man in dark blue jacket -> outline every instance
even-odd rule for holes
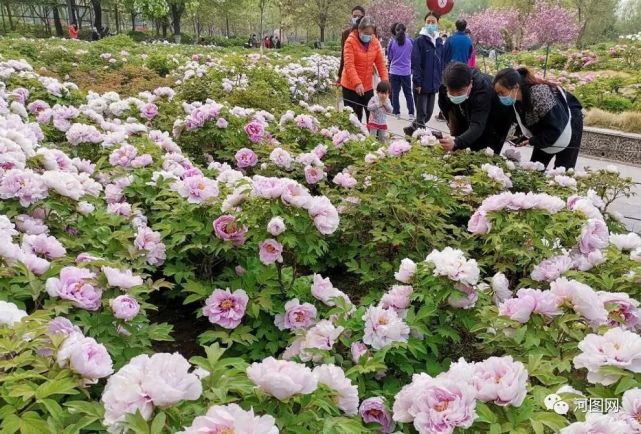
[[[404,129],[405,134],[410,135],[417,129],[425,127],[432,115],[440,85],[444,66],[443,59],[443,53],[444,49],[442,40],[438,35],[438,17],[432,11],[425,16],[425,23],[412,47],[411,64],[413,87],[413,92],[416,108],[416,117],[413,123]]]
[[[445,44],[445,48],[444,59],[446,64],[455,61],[467,64],[469,59],[472,55],[473,45],[471,38],[465,33],[467,26],[467,22],[462,19],[458,19],[455,24],[457,31],[452,34],[447,40]]]

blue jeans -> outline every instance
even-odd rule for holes
[[[411,86],[411,75],[404,76],[391,74],[390,77],[390,82],[392,90],[392,98],[393,114],[400,114],[400,91],[402,90],[405,96],[409,114],[414,115],[414,105]]]

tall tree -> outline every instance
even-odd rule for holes
[[[304,1],[296,0],[284,0],[282,4],[287,13],[300,19],[314,22],[318,26],[320,41],[325,42],[326,31],[329,27],[340,25],[340,23],[347,21],[351,7],[349,3],[342,0],[308,0]]]
[[[94,22],[93,24],[96,29],[100,32],[103,26],[102,23],[102,7],[101,0],[91,0],[91,4],[93,9],[94,18]]]
[[[407,32],[410,36],[414,32],[416,17],[416,12],[414,8],[407,3],[401,0],[379,0],[368,8],[367,14],[373,17],[377,27],[377,33],[385,45],[391,37],[391,28],[394,23],[403,23],[407,28]]]
[[[616,19],[615,16],[618,0],[572,0],[572,3],[576,9],[580,28],[577,43],[581,46],[601,41],[608,33],[613,32]]]

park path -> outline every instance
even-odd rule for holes
[[[589,156],[582,156],[580,153],[577,163],[576,169],[602,169],[610,165],[614,165],[618,167],[622,176],[631,177],[636,183],[633,188],[635,195],[629,198],[622,198],[618,199],[612,204],[610,209],[621,213],[625,218],[625,224],[630,231],[641,232],[641,166],[630,165]],[[388,126],[391,134],[399,135],[403,135],[402,129],[409,124],[408,113],[404,100],[403,95],[401,95],[401,111],[400,120],[392,116],[388,116]],[[432,128],[443,131],[447,131],[446,123],[435,119],[439,108],[435,108],[433,116],[427,125]],[[532,147],[518,148],[524,161],[529,160],[532,152]],[[507,149],[512,146],[505,145],[503,149]]]

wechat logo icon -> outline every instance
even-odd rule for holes
[[[548,394],[544,400],[544,404],[547,410],[552,410],[556,413],[560,415],[564,415],[568,413],[569,409],[568,403],[564,402],[561,397],[557,394]]]

